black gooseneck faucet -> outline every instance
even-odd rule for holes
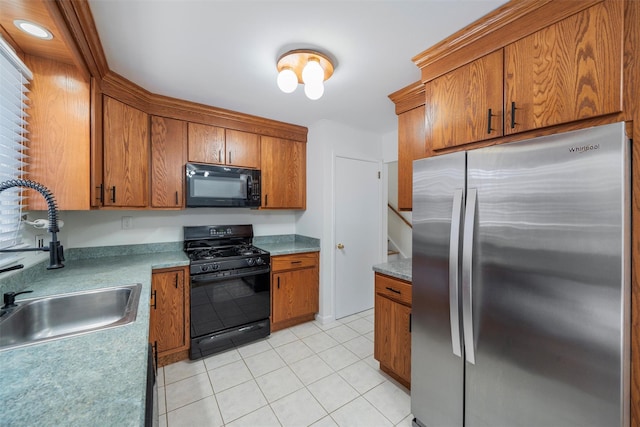
[[[38,191],[46,200],[48,207],[48,213],[49,225],[48,230],[51,234],[51,240],[48,247],[38,248],[8,249],[0,249],[0,252],[14,252],[37,251],[48,251],[50,259],[48,269],[56,269],[65,267],[63,263],[64,259],[63,247],[57,239],[57,232],[59,232],[57,217],[57,206],[53,194],[43,185],[34,181],[19,179],[13,179],[0,183],[0,192],[15,187],[23,187],[32,189]]]

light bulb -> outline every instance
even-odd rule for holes
[[[289,68],[283,68],[279,73],[277,79],[277,84],[280,89],[285,93],[292,93],[296,88],[298,84],[298,79],[294,71]]]
[[[310,84],[322,83],[324,80],[324,71],[321,66],[317,59],[310,59],[303,69],[302,74],[302,79],[305,85]]]
[[[316,100],[323,96],[324,90],[324,85],[322,81],[318,83],[311,83],[305,84],[305,89],[304,87],[305,94],[308,98],[312,100]]]

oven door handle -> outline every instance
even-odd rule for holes
[[[191,275],[190,278],[192,283],[204,282],[219,281],[249,276],[253,276],[265,273],[269,273],[271,267],[267,266],[264,268],[248,271],[243,273],[239,273],[231,275],[225,275],[223,276],[218,273],[207,274],[203,274]]]

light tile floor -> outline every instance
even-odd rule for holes
[[[373,357],[373,309],[324,325],[314,321],[276,332],[266,339],[197,361],[184,361],[165,366],[158,371],[160,426],[235,427],[298,427],[411,426],[410,401],[409,391],[380,370],[378,363]]]

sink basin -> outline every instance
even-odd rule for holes
[[[133,322],[136,318],[142,284],[133,284],[72,293],[16,301],[18,306],[11,309],[0,318],[0,350],[19,347],[120,326]]]

